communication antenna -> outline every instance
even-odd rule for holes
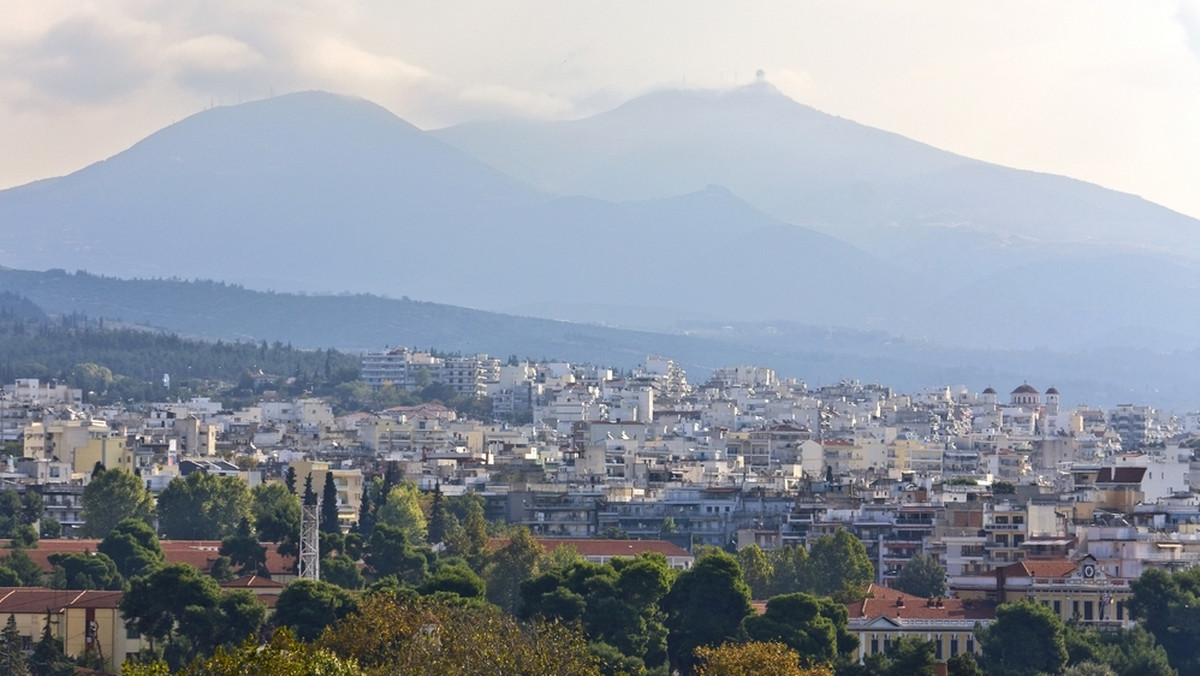
[[[307,499],[303,501],[302,507],[299,564],[299,575],[300,579],[320,580],[319,563],[320,558],[319,549],[319,535],[320,501],[314,497],[312,500]]]

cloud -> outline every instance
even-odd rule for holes
[[[156,41],[157,33],[153,25],[127,20],[107,21],[96,15],[82,15],[61,21],[37,38],[6,53],[5,60],[15,78],[27,85],[30,99],[42,96],[59,101],[88,104],[109,102],[124,96],[146,84],[154,76],[154,64],[146,47]]]

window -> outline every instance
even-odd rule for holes
[[[952,658],[957,656],[959,652],[959,639],[957,636],[953,636],[950,640],[950,657]]]
[[[967,638],[966,645],[966,651],[971,653],[975,653],[975,645],[974,641],[973,636]]]
[[[1061,618],[1061,600],[1053,600],[1053,607],[1055,614]]]
[[[126,625],[126,638],[131,640],[140,638],[140,634],[137,629],[132,626]]]
[[[935,659],[939,660],[939,661],[943,659],[943,642],[941,636],[935,636]]]
[[[870,647],[870,653],[875,654],[879,652],[878,638],[873,636],[871,640]]]

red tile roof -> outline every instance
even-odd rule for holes
[[[850,619],[868,619],[883,616],[895,618],[942,620],[986,620],[995,618],[995,604],[986,601],[945,598],[936,600],[924,598],[871,583],[867,590],[868,598],[846,606]]]
[[[183,563],[189,564],[208,574],[219,555],[220,541],[161,540],[160,544],[168,564]],[[47,572],[52,571],[53,567],[49,562],[49,556],[55,553],[81,553],[98,551],[99,540],[40,540],[35,548],[25,550],[33,560]],[[277,553],[274,543],[263,543],[267,550],[266,568],[273,575],[291,575],[295,566],[295,557],[285,557]]]
[[[120,591],[77,590],[54,590],[43,588],[30,588],[0,588],[0,615],[24,613],[43,613],[47,611],[60,612],[67,607],[117,608],[124,593]]]

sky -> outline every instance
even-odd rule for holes
[[[640,94],[662,88],[726,88],[751,83],[760,68],[771,83],[800,103],[958,153],[1008,166],[1066,175],[1137,195],[1200,218],[1200,0],[1177,2],[1093,0],[978,2],[965,0],[718,2],[714,1],[430,0],[0,0],[0,189],[68,173],[115,154],[155,131],[201,110],[302,90],[326,90],[369,98],[423,129],[438,128],[473,119],[517,116],[567,120],[606,110]]]

